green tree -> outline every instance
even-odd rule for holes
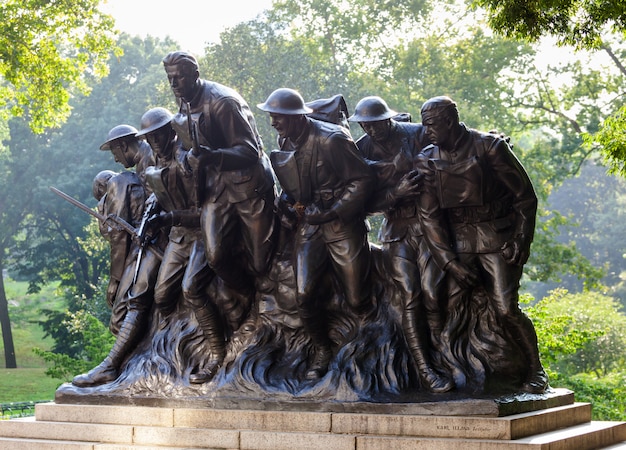
[[[620,1],[557,0],[541,0],[533,2],[518,2],[514,0],[474,0],[473,5],[487,9],[489,24],[496,32],[525,41],[536,41],[545,36],[555,37],[560,46],[568,45],[578,50],[585,49],[604,52],[613,63],[619,82],[606,90],[610,103],[604,107],[603,114],[599,116],[601,125],[595,130],[582,130],[578,138],[584,141],[584,147],[590,151],[597,150],[601,152],[612,173],[626,176],[626,141],[625,137],[626,121],[626,107],[623,102],[624,94],[623,87],[626,68],[623,62],[626,55],[626,51],[621,43],[626,32],[626,5]],[[585,89],[585,85],[575,84]]]
[[[582,373],[591,373],[600,378],[625,367],[626,337],[623,332],[626,327],[626,317],[617,301],[613,298],[597,292],[590,292],[574,294],[560,288],[553,291],[529,310],[529,314],[534,322],[538,333],[542,360],[548,364],[551,370],[564,376],[570,376]]]
[[[56,126],[62,123],[70,114],[69,99],[73,91],[88,93],[87,74],[97,77],[106,74],[106,62],[113,43],[113,19],[97,10],[98,0],[61,0],[53,2],[38,0],[6,0],[0,3],[0,77],[0,118],[3,122],[10,116],[28,116],[30,129],[40,133],[47,127]],[[3,269],[6,251],[26,215],[11,183],[24,176],[23,171],[4,173],[5,165],[11,165],[17,155],[12,152],[1,152],[0,159],[3,171],[0,200],[0,269]],[[16,368],[16,364],[4,285],[0,282],[0,320],[4,343],[6,368]]]
[[[626,31],[626,4],[620,1],[566,0],[539,0],[531,2],[521,2],[514,0],[473,0],[474,5],[486,8],[489,15],[488,20],[491,28],[508,36],[524,39],[536,40],[545,35],[549,35],[557,37],[560,43],[587,48],[602,46],[602,37],[608,27],[620,32]]]
[[[4,0],[0,5],[0,73],[2,80],[0,87],[0,110],[6,119],[8,113],[19,116],[27,114],[32,131],[41,132],[46,128],[61,125],[70,114],[69,98],[74,90],[84,94],[89,91],[88,75],[100,77],[106,74],[109,53],[114,44],[113,19],[98,9],[99,0],[58,0],[53,2],[42,0]]]
[[[94,176],[102,169],[122,170],[109,153],[100,151],[99,147],[112,127],[121,123],[127,123],[138,127],[141,115],[150,107],[172,101],[166,93],[165,77],[161,65],[162,57],[177,46],[170,40],[164,42],[150,38],[143,40],[122,35],[118,45],[125,52],[123,56],[111,55],[109,76],[100,81],[94,75],[88,79],[92,88],[90,96],[76,96],[72,100],[73,113],[63,127],[38,134],[33,133],[24,118],[13,118],[10,123],[10,139],[7,143],[7,152],[0,160],[0,184],[3,194],[0,198],[0,257],[3,265],[29,281],[31,290],[35,291],[43,284],[60,279],[71,298],[96,299],[102,280],[108,272],[108,263],[103,248],[100,254],[81,245],[81,240],[86,239],[86,227],[93,219],[52,194],[47,187],[55,186],[88,205],[95,206],[91,186]]]
[[[623,331],[626,326],[626,317],[614,298],[598,293],[586,293],[572,294],[563,289],[557,289],[531,307],[527,307],[525,311],[534,322],[537,333],[541,358],[550,376],[550,384],[555,387],[564,387],[575,390],[577,401],[588,401],[594,403],[593,414],[595,420],[626,420],[626,391],[625,387],[626,373],[624,359],[626,352],[626,341]]]

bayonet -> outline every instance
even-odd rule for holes
[[[142,220],[138,229],[137,233],[139,241],[139,252],[137,256],[133,277],[133,286],[137,279],[145,247],[150,240],[147,235],[148,221],[153,214],[157,206],[157,201],[153,194],[148,200],[143,215]]]
[[[94,217],[103,223],[111,221],[118,225],[120,229],[129,233],[134,241],[139,245],[139,251],[135,265],[133,280],[133,284],[135,284],[143,255],[145,246],[150,243],[147,235],[147,224],[148,220],[152,215],[157,203],[155,199],[150,199],[145,209],[140,226],[136,229],[123,219],[118,216],[112,214],[105,216],[95,211],[84,204],[65,193],[54,187],[50,186],[49,189],[54,193],[78,208]],[[152,247],[160,258],[162,258],[162,252],[158,247],[153,245]]]
[[[99,220],[102,223],[106,223],[111,221],[118,225],[118,229],[125,231],[131,235],[133,239],[137,239],[138,235],[137,231],[133,226],[123,219],[116,215],[111,214],[107,216],[105,216],[95,211],[91,208],[60,190],[51,186],[49,188],[52,192],[83,211]]]

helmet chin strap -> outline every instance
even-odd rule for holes
[[[132,160],[131,162],[125,153],[124,157],[125,161],[125,167],[127,167],[129,168],[134,166],[134,164]]]

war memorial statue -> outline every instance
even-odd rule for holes
[[[180,108],[177,113],[158,107],[144,112],[140,128],[122,136],[138,145],[150,144],[149,165],[125,162],[118,155],[117,136],[109,136],[105,145],[126,168],[142,194],[139,211],[125,218],[131,225],[124,255],[110,260],[124,269],[123,283],[113,283],[108,297],[123,305],[117,342],[105,362],[57,389],[57,402],[189,404],[246,408],[253,404],[307,405],[392,404],[447,401],[475,396],[549,395],[551,389],[539,358],[535,327],[518,306],[519,282],[533,237],[537,199],[527,174],[504,137],[471,129],[460,121],[456,104],[448,97],[435,97],[422,104],[421,123],[391,109],[379,96],[364,97],[350,115],[342,96],[306,102],[296,89],[277,88],[256,108],[267,115],[278,135],[265,138],[276,145],[265,151],[251,107],[235,90],[201,78],[195,57],[176,51],[163,58],[165,73]],[[379,246],[369,242],[367,216],[384,215]],[[108,186],[117,174],[98,182],[99,195],[110,195]],[[355,142],[348,124],[359,124],[365,134]]]

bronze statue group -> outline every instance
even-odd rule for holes
[[[107,300],[112,308],[111,329],[118,337],[108,356],[94,369],[73,379],[73,389],[104,392],[122,387],[126,393],[150,392],[173,396],[187,389],[243,395],[250,392],[318,397],[331,392],[333,398],[376,400],[412,392],[444,393],[467,390],[483,392],[489,389],[541,394],[549,387],[539,356],[534,326],[518,305],[519,283],[533,237],[537,199],[529,177],[502,135],[472,130],[460,121],[456,103],[444,96],[429,99],[421,107],[421,124],[391,109],[383,99],[373,96],[360,99],[351,115],[341,96],[307,103],[295,89],[277,88],[256,108],[267,113],[278,135],[277,148],[266,154],[250,107],[234,89],[201,78],[195,57],[185,52],[172,52],[163,59],[165,72],[180,109],[174,113],[158,106],[142,115],[139,130],[126,124],[113,127],[102,147],[129,171],[102,171],[93,181],[100,215],[132,224],[132,234],[112,220],[101,221],[100,232],[111,244],[111,266]],[[368,216],[383,215],[378,246],[368,241]],[[354,142],[348,122],[358,123],[365,134]]]

